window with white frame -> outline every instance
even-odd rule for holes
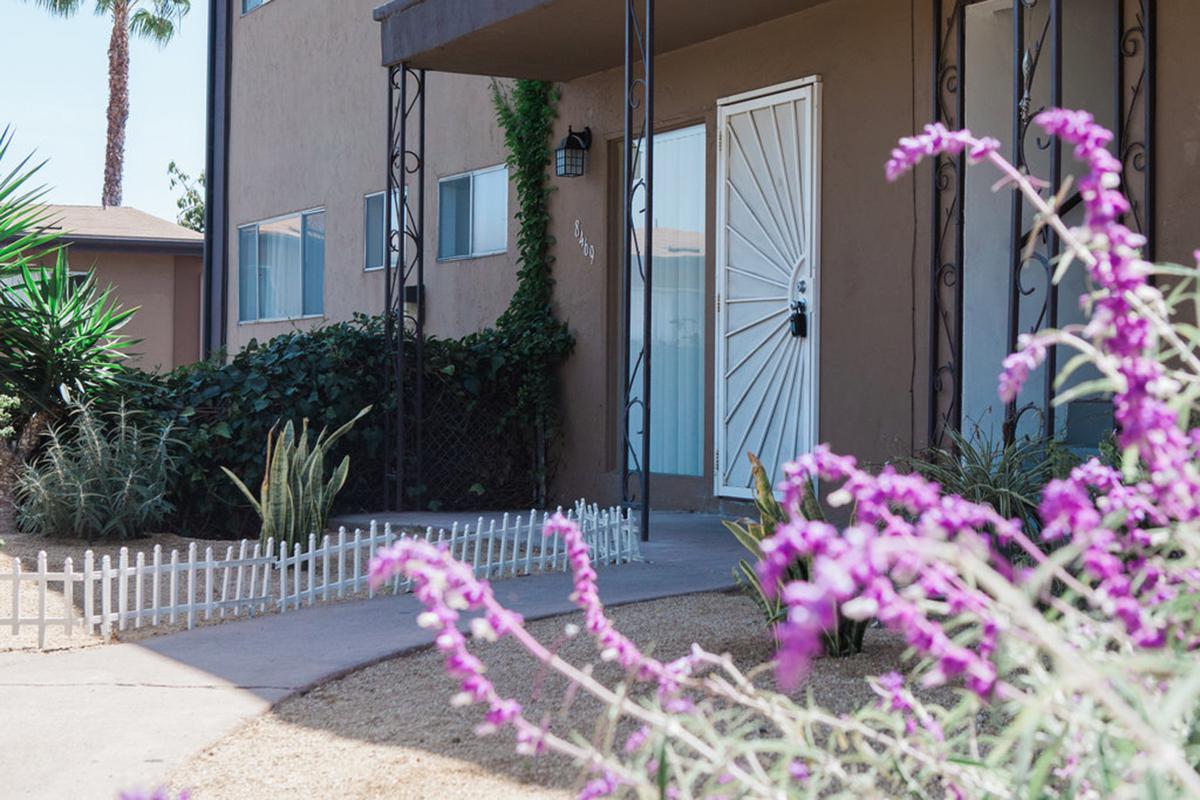
[[[246,14],[264,4],[267,0],[242,0],[242,14]]]
[[[364,196],[364,270],[369,271],[382,269],[388,252],[388,230],[384,223],[386,212],[386,196],[383,191]],[[399,218],[399,208],[398,195],[394,195],[391,211],[394,229]],[[392,253],[393,266],[397,261],[397,253]]]
[[[474,257],[505,252],[507,247],[508,213],[508,169],[502,165],[446,178],[439,180],[438,258],[442,260]]]
[[[238,227],[238,252],[239,274],[239,322],[246,322],[287,319],[322,315],[325,232],[325,212],[323,207]]]

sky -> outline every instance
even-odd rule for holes
[[[36,179],[50,188],[48,199],[51,203],[100,205],[106,132],[107,80],[107,48],[111,27],[106,18],[93,15],[95,0],[85,0],[79,14],[67,19],[53,17],[31,0],[0,0],[0,29],[5,43],[0,48],[0,129],[11,124],[15,134],[6,164],[0,164],[5,173],[24,155],[36,150],[36,160],[48,160]],[[130,60],[130,113],[126,133],[123,204],[174,221],[179,190],[171,190],[166,168],[172,159],[193,178],[204,168],[208,0],[192,0],[191,10],[174,39],[164,48],[146,41],[132,40]]]

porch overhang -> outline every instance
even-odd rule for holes
[[[374,18],[381,23],[383,65],[391,66],[403,63],[429,70],[503,77],[566,81],[623,65],[625,4],[611,0],[393,0],[375,9]],[[804,10],[828,0],[657,0],[655,7],[655,50],[661,54]]]

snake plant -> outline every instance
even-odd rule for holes
[[[298,436],[293,422],[289,419],[280,431],[275,425],[268,433],[264,475],[258,498],[228,467],[221,468],[248,499],[262,520],[260,537],[264,544],[270,538],[291,550],[299,542],[302,547],[310,535],[320,535],[324,530],[334,499],[345,483],[349,468],[349,456],[345,456],[326,479],[325,460],[333,445],[371,410],[368,406],[331,434],[325,427],[310,446],[308,420],[304,418]]]

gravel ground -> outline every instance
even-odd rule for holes
[[[579,776],[574,764],[551,754],[533,760],[515,755],[511,732],[481,739],[472,732],[481,715],[477,708],[451,708],[452,681],[443,675],[439,653],[426,649],[367,668],[281,703],[275,710],[205,750],[170,777],[175,788],[192,787],[196,800],[237,800],[254,797],[414,798],[506,800],[573,797]],[[694,640],[714,652],[729,652],[744,669],[770,659],[773,644],[753,603],[739,594],[718,593],[693,595],[620,607],[611,612],[618,626],[641,644],[653,643],[654,654],[665,659],[685,654]],[[503,693],[519,698],[531,716],[552,719],[552,730],[593,733],[601,709],[598,703],[583,695],[564,708],[562,681],[544,675],[539,666],[511,640],[473,648],[489,666],[489,675]],[[863,654],[848,659],[819,659],[807,686],[818,702],[835,711],[848,713],[875,698],[864,678],[898,668],[903,643],[884,630],[868,630]],[[558,645],[563,656],[579,665],[594,660],[595,650],[585,636],[565,641],[563,625],[581,620],[577,614],[532,623],[529,628],[541,641]],[[611,664],[596,664],[596,676],[611,682],[621,676]]]

